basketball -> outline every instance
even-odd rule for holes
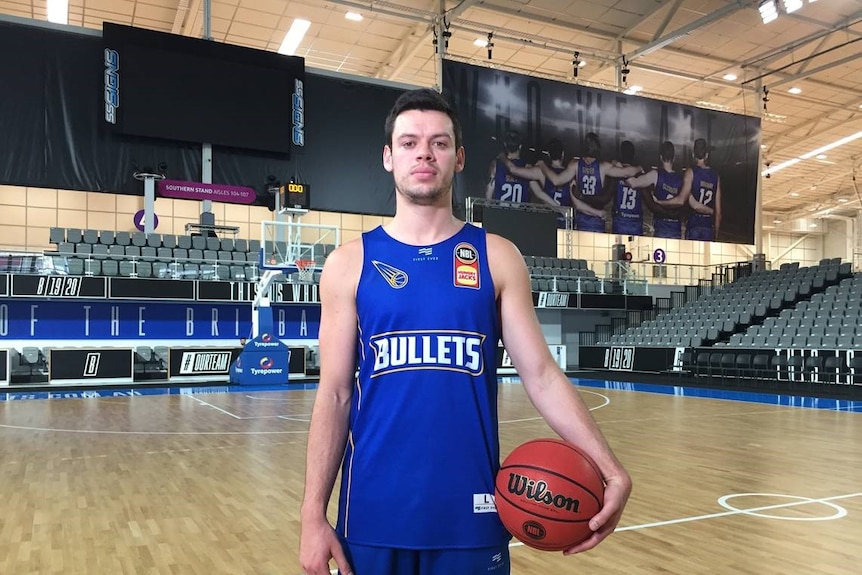
[[[588,523],[600,510],[603,504],[604,484],[597,466],[588,455],[575,446],[561,440],[546,438],[529,441],[515,448],[504,461],[496,477],[495,494],[497,511],[503,524],[511,534],[526,545],[540,550],[557,551],[569,548],[587,539],[593,533]]]

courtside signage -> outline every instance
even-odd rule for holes
[[[133,377],[133,351],[128,348],[53,348],[48,350],[49,380],[54,381],[77,381],[84,382],[92,380],[105,380],[128,381]]]
[[[158,182],[158,192],[160,196],[179,199],[204,200],[227,203],[252,204],[256,201],[256,192],[251,188],[243,186],[236,186],[220,184],[213,184],[163,179]]]
[[[188,348],[171,348],[170,355],[169,377],[201,376],[228,375],[231,363],[238,357],[240,349]]]

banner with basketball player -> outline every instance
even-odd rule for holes
[[[753,244],[760,129],[760,119],[528,76],[446,60],[443,67],[443,89],[460,114],[467,157],[466,166],[456,182],[456,203],[463,206],[466,195],[511,202],[543,203],[573,207],[575,229],[599,233]]]

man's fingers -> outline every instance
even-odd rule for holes
[[[333,558],[335,561],[341,575],[352,575],[352,568],[346,557],[340,544],[333,549]]]

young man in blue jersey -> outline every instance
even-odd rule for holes
[[[627,185],[635,189],[648,192],[642,194],[642,198],[647,207],[653,214],[653,236],[659,238],[682,239],[681,207],[664,207],[657,201],[665,201],[677,197],[682,189],[682,174],[674,171],[675,147],[671,141],[664,141],[660,147],[660,155],[661,167],[652,169],[645,173],[626,180]]]
[[[486,199],[491,199],[510,202],[529,202],[529,182],[514,175],[507,170],[502,159],[496,159],[491,162],[489,168],[485,194]],[[521,157],[522,143],[520,133],[514,130],[510,130],[505,135],[503,144],[504,148],[505,160],[520,168],[527,165],[525,160]]]
[[[572,207],[579,211],[583,211],[599,217],[603,217],[603,212],[592,208],[574,197],[571,182],[567,182],[562,185],[556,186],[539,170],[533,170],[533,175],[539,179],[530,179],[530,188],[533,195],[538,202],[554,207]],[[558,174],[566,168],[563,162],[564,154],[564,148],[562,143],[559,139],[553,138],[548,143],[547,155],[550,161],[549,168]],[[565,219],[562,214],[558,214],[558,227],[565,228]]]
[[[301,509],[300,559],[305,575],[328,575],[331,558],[343,575],[504,575],[509,573],[508,535],[493,508],[494,479],[500,460],[497,413],[496,347],[503,340],[534,406],[559,436],[580,446],[597,462],[606,483],[604,508],[591,522],[593,536],[566,552],[582,552],[599,544],[616,527],[632,487],[630,478],[609,447],[580,396],[550,356],[533,307],[528,276],[522,256],[511,242],[454,218],[451,202],[453,177],[466,163],[458,119],[448,102],[435,91],[424,89],[403,93],[387,117],[383,166],[394,175],[397,211],[391,222],[342,245],[327,258],[321,280],[320,378],[308,436],[305,492]],[[325,514],[340,466],[342,475],[337,524],[333,530]]]
[[[720,179],[718,173],[708,166],[709,146],[705,139],[700,138],[695,140],[692,152],[694,160],[694,165],[684,173],[681,191],[678,195],[667,200],[661,200],[655,198],[659,205],[667,207],[677,207],[687,205],[694,211],[687,218],[685,238],[691,240],[712,241],[717,238],[721,221],[721,194]]]
[[[613,187],[616,192],[612,212],[612,234],[643,236],[643,203],[640,192],[628,185],[625,178],[617,178]],[[620,167],[626,168],[634,166],[635,161],[635,147],[631,141],[626,140],[621,143],[619,161]]]

